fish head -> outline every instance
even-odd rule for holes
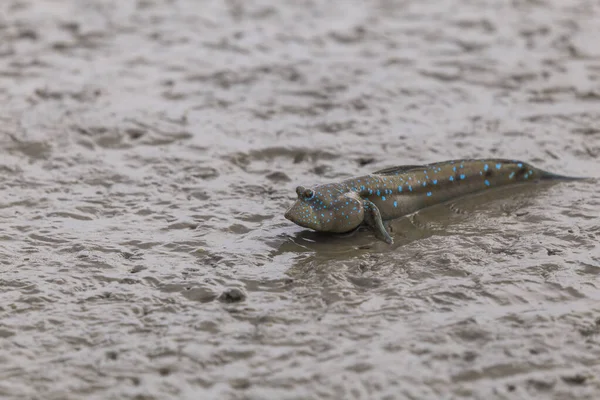
[[[334,232],[339,233],[348,232],[356,228],[363,222],[364,214],[364,209],[361,198],[354,192],[348,193],[344,193],[339,190],[332,190],[326,186],[313,188],[306,188],[302,186],[297,186],[296,191],[298,198],[292,206],[285,212],[285,218],[300,226],[322,232]]]

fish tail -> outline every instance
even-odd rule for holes
[[[578,177],[556,174],[549,172],[545,171],[541,171],[541,175],[540,179],[543,180],[569,181],[574,181],[589,180],[593,178],[587,177]]]

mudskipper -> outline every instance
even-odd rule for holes
[[[298,199],[285,214],[285,218],[300,226],[322,232],[343,233],[352,231],[362,225],[369,225],[379,239],[391,244],[393,240],[383,224],[386,221],[416,212],[421,209],[471,194],[475,194],[492,188],[503,187],[545,180],[575,180],[587,178],[574,178],[555,174],[541,170],[521,161],[502,159],[466,159],[448,161],[424,165],[410,165],[387,168],[368,175],[353,178],[337,183],[332,183],[311,187],[297,186],[296,191]]]

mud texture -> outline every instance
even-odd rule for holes
[[[600,177],[600,5],[597,1],[531,0],[400,1],[262,0],[2,0],[0,8],[0,399],[596,399],[600,398],[600,194],[597,181],[540,186],[464,200],[425,211],[393,223],[395,244],[389,247],[364,231],[348,237],[331,237],[307,232],[282,218],[298,186],[333,181],[391,166],[473,157],[518,158],[555,173]]]

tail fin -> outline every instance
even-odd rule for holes
[[[575,177],[556,174],[545,171],[542,171],[540,179],[543,180],[550,180],[569,181],[573,181],[590,180],[595,178],[587,177]]]

